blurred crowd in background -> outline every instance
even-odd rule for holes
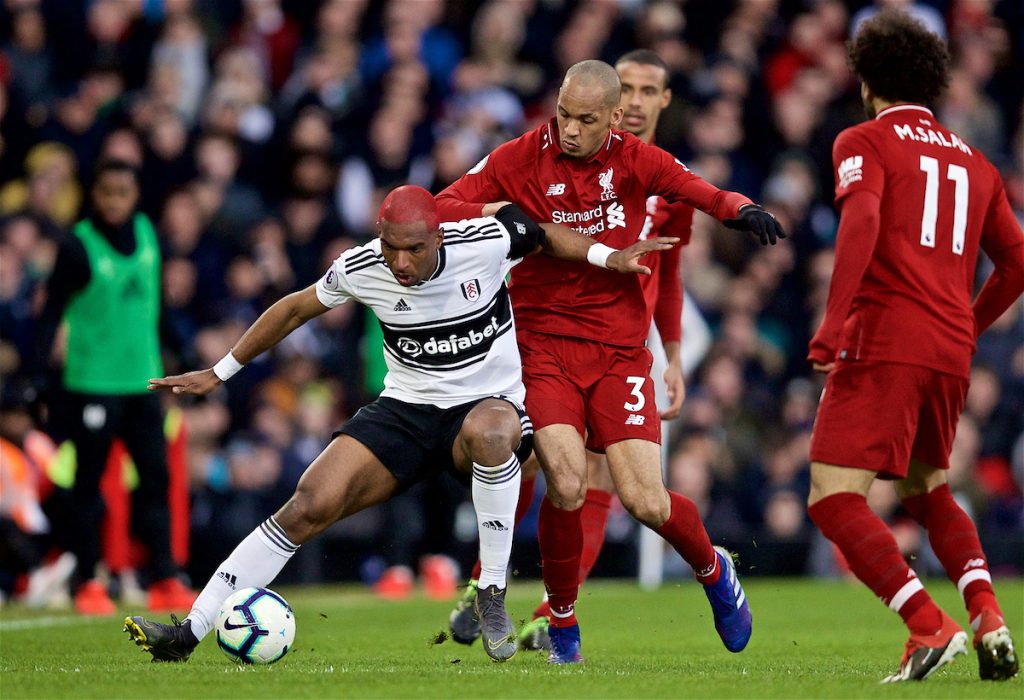
[[[698,503],[713,539],[738,551],[748,573],[834,575],[843,568],[806,518],[809,437],[821,384],[803,358],[826,301],[837,221],[832,200],[831,143],[841,130],[864,119],[857,84],[845,62],[844,40],[878,5],[901,4],[947,39],[954,62],[951,84],[936,116],[999,167],[1018,218],[1024,216],[1024,7],[1018,0],[688,0],[645,2],[638,0],[386,0],[2,0],[0,63],[0,369],[7,380],[32,373],[36,321],[58,241],[83,213],[91,170],[104,156],[127,160],[141,169],[143,209],[156,224],[164,256],[162,336],[167,374],[212,366],[262,310],[282,295],[314,283],[337,254],[372,237],[378,204],[389,189],[408,181],[439,192],[495,147],[550,118],[564,69],[582,59],[614,60],[634,47],[652,48],[671,66],[673,99],[659,122],[657,142],[717,186],[743,192],[771,209],[791,236],[782,245],[761,249],[699,214],[680,270],[686,288],[713,331],[713,346],[689,379],[683,415],[669,431],[668,484]],[[202,581],[238,541],[281,503],[334,429],[380,390],[380,350],[372,316],[351,303],[315,319],[203,401],[179,402],[187,443],[192,577]],[[1019,302],[981,338],[951,461],[952,489],[977,522],[994,573],[1024,571],[1020,548],[1024,530],[1024,316]],[[447,478],[337,526],[303,552],[284,575],[296,580],[374,578],[388,565],[416,566],[424,554],[444,555],[465,566],[475,555],[475,526],[466,492]],[[886,486],[877,483],[872,506],[888,517],[918,571],[929,571],[927,544]],[[597,575],[635,573],[635,525],[617,507]],[[517,538],[514,566],[521,575],[538,575],[534,524],[527,520]],[[676,557],[668,556],[667,574],[683,575]]]

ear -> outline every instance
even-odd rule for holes
[[[610,127],[618,129],[624,114],[624,109],[620,106],[616,106],[612,112],[611,116],[611,120]]]
[[[670,88],[665,88],[662,93],[661,110],[667,107],[671,101],[672,97],[672,92]]]
[[[444,233],[444,229],[439,227],[436,233],[436,245],[439,249],[443,245]]]

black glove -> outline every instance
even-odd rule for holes
[[[776,244],[777,240],[786,238],[786,234],[774,216],[757,204],[747,204],[740,207],[738,218],[727,219],[722,222],[726,227],[736,230],[749,231],[759,238],[762,245]]]

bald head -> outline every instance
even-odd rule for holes
[[[610,129],[619,125],[623,112],[619,105],[621,89],[619,76],[611,65],[597,60],[585,60],[574,65],[568,70],[559,92],[556,110],[556,118],[559,130],[559,144],[564,154],[574,158],[586,159],[591,157],[608,141]]]
[[[576,63],[567,70],[561,89],[565,90],[571,85],[582,88],[596,89],[600,91],[607,106],[613,108],[618,105],[620,97],[621,87],[620,79],[614,67],[602,61],[591,59]]]

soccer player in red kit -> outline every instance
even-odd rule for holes
[[[670,403],[658,413],[661,420],[671,420],[679,416],[685,393],[681,355],[683,294],[679,268],[681,249],[690,239],[694,208],[682,202],[669,203],[659,196],[650,196],[647,201],[647,216],[640,234],[641,240],[662,234],[678,238],[681,243],[666,251],[645,258],[652,274],[639,277],[645,300],[647,328],[654,322],[666,361],[662,379]],[[638,49],[623,55],[614,65],[621,82],[620,106],[624,111],[621,127],[647,144],[653,143],[660,114],[672,99],[668,67],[656,53],[647,49]],[[587,579],[603,548],[607,521],[615,487],[604,454],[587,451],[587,489],[581,513],[583,547],[580,561],[579,580],[581,585]],[[551,617],[547,597],[534,612],[534,620],[523,626],[519,634],[521,647],[529,649],[549,648],[546,623]],[[524,467],[524,480],[529,465],[538,465],[535,456]],[[532,496],[532,488],[521,493],[521,498]]]
[[[681,319],[683,298],[679,267],[681,247],[676,246],[668,250],[648,257],[646,263],[652,274],[639,277],[645,300],[647,327],[654,321],[666,360],[663,377],[669,404],[658,415],[664,421],[678,417],[685,394],[685,388],[680,350],[682,331]],[[672,99],[668,67],[654,51],[639,48],[624,55],[614,65],[621,81],[620,105],[624,111],[622,127],[646,143],[652,143],[660,114]],[[587,490],[580,516],[583,546],[580,559],[579,580],[581,585],[588,577],[602,550],[614,486],[605,455],[587,450]],[[694,209],[685,203],[668,203],[658,195],[647,199],[647,216],[639,237],[646,239],[666,232],[679,239],[681,246],[689,243]],[[474,618],[473,604],[479,561],[459,602],[449,618],[453,640],[470,645],[479,635],[479,624]],[[546,595],[533,614],[535,618],[519,629],[519,647],[529,650],[550,650],[547,627],[551,615]],[[523,464],[521,496],[516,518],[522,519],[532,503],[535,474],[540,465],[535,455]]]
[[[620,500],[633,516],[665,537],[695,570],[711,601],[718,631],[730,651],[744,649],[750,634],[750,612],[730,559],[713,548],[692,502],[665,489],[660,462],[660,426],[650,378],[651,356],[644,344],[650,327],[643,291],[638,280],[623,282],[592,266],[568,264],[550,265],[543,262],[515,270],[511,286],[530,412],[537,430],[537,449],[548,487],[540,509],[539,538],[544,578],[551,610],[551,663],[581,662],[579,629],[574,610],[578,590],[582,534],[580,512],[587,491],[585,433],[593,447],[605,451]],[[600,264],[599,255],[635,242],[641,234],[649,196],[658,195],[700,208],[733,228],[752,231],[766,244],[784,234],[773,217],[741,194],[719,190],[694,175],[669,154],[615,128],[621,119],[621,83],[613,67],[590,59],[568,69],[559,94],[555,119],[497,149],[437,197],[443,217],[457,219],[478,216],[488,202],[511,200],[537,220],[564,223],[598,240],[590,260]]]
[[[874,478],[895,480],[896,491],[910,515],[927,530],[930,545],[966,602],[982,679],[1005,680],[1015,675],[1019,667],[1010,634],[1000,611],[974,524],[952,497],[945,477],[950,449],[967,390],[970,363],[977,337],[1024,291],[1024,236],[1013,216],[998,172],[982,154],[940,124],[928,108],[948,83],[948,55],[941,40],[904,14],[886,9],[864,25],[849,46],[850,63],[861,80],[868,121],[842,132],[835,141],[836,200],[841,212],[834,269],[825,318],[810,344],[809,359],[817,370],[828,374],[812,437],[809,517],[841,551],[855,575],[904,620],[911,633],[898,670],[884,681],[922,680],[966,650],[967,633],[937,606],[902,557],[892,534],[868,506],[865,497]],[[996,267],[971,305],[979,246]]]
[[[679,266],[682,246],[690,242],[694,208],[683,202],[669,203],[661,196],[650,196],[647,201],[647,216],[640,234],[642,240],[653,236],[668,235],[679,238],[681,243],[671,249],[646,258],[651,275],[637,277],[644,292],[647,327],[653,321],[661,341],[667,364],[663,377],[670,404],[658,414],[663,421],[678,418],[685,393],[680,347],[682,336],[682,311],[683,297]],[[614,65],[622,84],[620,106],[624,111],[621,127],[647,144],[653,144],[660,113],[671,101],[668,66],[654,51],[639,48],[622,56]],[[585,580],[600,553],[613,484],[604,458],[589,460],[587,497],[584,506],[584,554],[581,562],[580,581]]]

